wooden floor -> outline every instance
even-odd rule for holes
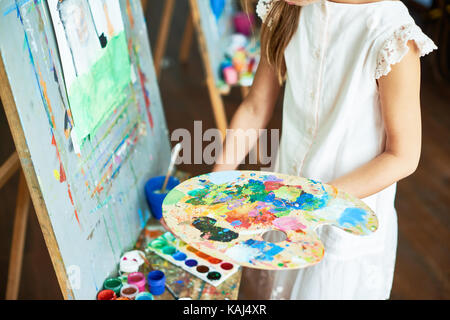
[[[423,154],[420,166],[416,173],[398,184],[397,206],[399,221],[399,236],[397,260],[391,299],[450,299],[450,293],[450,169],[450,92],[437,88],[427,74],[428,64],[425,58],[422,98],[424,137]],[[193,120],[201,120],[205,129],[214,127],[214,123],[204,79],[202,66],[195,41],[192,51],[190,62],[185,66],[180,66],[177,62],[179,47],[186,17],[188,10],[187,1],[177,1],[173,24],[168,45],[167,56],[160,81],[160,87],[169,131],[183,127],[193,132]],[[20,299],[62,299],[51,262],[35,214],[31,212],[29,221],[20,294]],[[15,193],[18,183],[18,175],[0,193],[0,299],[4,298],[15,201]],[[2,107],[0,109],[0,163],[5,160],[14,149]],[[151,41],[154,46],[163,1],[150,1],[149,10],[147,16]],[[233,90],[230,96],[225,98],[227,115],[231,118],[241,99],[240,90]],[[185,165],[180,168],[195,174],[207,173],[211,168],[203,165]],[[279,102],[269,128],[281,128],[281,104]]]

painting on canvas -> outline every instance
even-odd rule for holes
[[[72,137],[76,144],[81,144],[90,135],[94,135],[96,130],[111,113],[126,100],[128,91],[125,89],[131,85],[132,71],[119,1],[115,0],[49,0],[48,4],[54,27],[64,74],[64,78],[71,111],[74,122]]]

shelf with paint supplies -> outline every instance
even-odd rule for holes
[[[223,57],[220,67],[219,79],[217,86],[222,94],[229,94],[231,87],[239,85],[243,87],[251,87],[260,59],[260,43],[258,34],[254,31],[255,21],[254,15],[241,12],[237,12],[233,17],[234,32],[224,38],[225,47]]]

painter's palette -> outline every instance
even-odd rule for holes
[[[324,254],[324,247],[315,230],[320,225],[326,224],[335,226],[355,235],[370,235],[378,229],[378,219],[369,207],[360,200],[329,185],[301,177],[254,171],[229,171],[208,174],[185,181],[169,193],[163,204],[163,213],[166,223],[176,235],[193,247],[223,260],[229,260],[246,267],[274,270],[295,269],[311,266],[321,261]],[[273,234],[278,234],[279,239],[274,239]]]
[[[147,249],[157,254],[163,258],[216,287],[223,283],[227,279],[239,270],[239,265],[235,265],[225,260],[218,259],[200,251],[190,246],[182,240],[175,238],[173,234],[167,232],[149,243]]]

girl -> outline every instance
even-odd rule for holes
[[[271,117],[283,80],[286,79],[283,121],[283,130],[276,168],[277,172],[319,180],[331,184],[360,198],[370,206],[379,217],[380,229],[369,237],[357,238],[337,228],[325,227],[317,231],[326,249],[325,258],[317,266],[297,271],[268,272],[246,269],[241,287],[245,291],[252,291],[250,298],[293,299],[389,299],[392,284],[397,244],[397,219],[394,203],[397,182],[416,171],[421,151],[420,84],[420,57],[436,49],[435,45],[416,25],[402,1],[352,0],[289,0],[259,0],[257,11],[263,21],[262,36],[262,57],[252,88],[233,118],[230,129],[263,129]],[[214,171],[235,169],[255,144],[255,137],[249,146],[238,146],[235,156],[233,142],[238,133],[231,132],[227,136],[223,152]],[[233,164],[223,164],[223,158],[231,159],[234,154],[237,162]]]

